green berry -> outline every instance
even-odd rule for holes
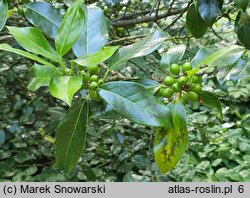
[[[191,90],[196,93],[200,93],[201,89],[202,91],[201,85],[197,84],[195,84],[197,85],[189,90]]]
[[[98,83],[96,82],[91,82],[89,85],[89,90],[96,90],[98,86]]]
[[[191,83],[189,86],[190,91],[191,90],[195,88],[197,84],[195,83]]]
[[[103,83],[104,85],[104,81],[105,80],[102,79],[98,80],[98,84],[100,87]]]
[[[89,81],[89,75],[83,71],[81,71],[82,77],[83,82],[85,83]]]
[[[194,75],[192,81],[194,83],[201,83],[202,81],[202,77],[200,76]]]
[[[180,87],[178,83],[177,82],[172,85],[172,90],[175,92],[179,92],[180,91]]]
[[[90,82],[98,82],[98,76],[96,75],[92,75],[89,79]]]
[[[99,101],[100,99],[100,98],[99,94],[95,91],[90,91],[90,98],[93,100]]]
[[[172,89],[168,88],[167,89],[163,89],[161,92],[161,95],[164,97],[168,98],[172,97],[174,92],[173,91]]]
[[[192,64],[189,62],[184,63],[182,66],[182,70],[184,74],[186,71],[192,70]]]
[[[198,97],[199,98],[197,93],[191,91],[189,92],[188,93],[188,99],[191,101],[198,101]]]
[[[67,68],[66,67],[65,72],[67,75],[71,75],[71,69]]]
[[[88,72],[89,70],[90,75],[94,75],[98,74],[98,69],[99,69],[97,65],[93,66],[89,66],[88,68]]]
[[[188,97],[186,93],[182,93],[180,99],[179,97],[179,101],[181,101],[183,105],[187,104],[188,101]]]
[[[179,75],[180,71],[180,66],[177,64],[171,64],[170,67],[170,72],[175,75]]]
[[[175,82],[175,81],[174,77],[170,76],[166,76],[163,81],[166,86],[172,86]]]
[[[182,77],[179,77],[177,82],[178,82],[180,86],[182,86],[186,84],[187,84],[188,80],[188,78],[184,76],[180,76]]]

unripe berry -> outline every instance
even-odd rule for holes
[[[192,81],[194,83],[201,83],[202,81],[202,77],[200,76],[194,75]]]
[[[89,79],[90,82],[98,82],[98,76],[96,75],[92,75]]]
[[[170,76],[166,76],[163,81],[166,86],[172,86],[175,82],[175,81],[174,77]]]
[[[202,91],[201,85],[197,84],[195,84],[197,85],[189,90],[191,90],[196,93],[200,93],[201,89]]]
[[[170,72],[175,75],[179,75],[180,71],[180,66],[177,64],[171,64],[170,67]]]
[[[90,91],[90,98],[94,100],[99,101],[100,99],[100,98],[99,94],[95,91]]]
[[[175,92],[179,92],[180,91],[180,87],[178,83],[177,82],[172,85],[172,90]]]
[[[180,76],[182,77],[179,77],[177,82],[178,82],[180,86],[182,86],[186,84],[187,84],[188,80],[188,78],[184,76]]]
[[[83,83],[85,83],[89,81],[89,75],[82,70],[81,72],[82,76]]]
[[[168,98],[172,97],[174,92],[173,91],[172,89],[168,88],[169,89],[164,89],[161,91],[161,95],[164,97]]]
[[[91,82],[89,85],[89,90],[96,90],[98,86],[98,83],[96,82]]]
[[[192,70],[192,64],[189,62],[184,63],[182,66],[182,70],[184,74],[186,71]]]
[[[71,69],[67,68],[66,67],[65,72],[67,75],[71,75]]]
[[[188,100],[188,97],[186,93],[181,93],[181,98],[180,96],[179,101],[181,101],[183,105],[187,104]]]
[[[94,66],[88,66],[88,70],[91,76],[92,75],[97,75],[98,73],[98,66],[96,65]]]
[[[188,99],[191,101],[198,101],[198,97],[199,98],[197,94],[197,93],[191,91],[189,92],[188,93]]]
[[[104,85],[104,81],[105,80],[102,79],[98,80],[98,84],[100,87],[103,83]]]

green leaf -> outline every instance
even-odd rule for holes
[[[74,95],[82,86],[82,77],[81,75],[75,76],[63,76],[57,75],[53,77],[50,82],[49,87],[51,95],[55,97],[60,99],[66,103],[70,106]]]
[[[2,130],[0,130],[0,147],[5,141],[5,132]]]
[[[2,30],[6,22],[7,18],[8,9],[8,5],[6,1],[2,0],[0,0],[0,31]]]
[[[194,58],[192,59],[191,64],[192,62],[193,67],[195,67],[201,62],[215,52],[217,50],[210,48],[206,48],[204,47],[200,49],[199,50],[196,54]]]
[[[187,12],[186,19],[186,23],[188,28],[192,35],[196,38],[201,38],[205,33],[207,29],[207,25],[206,23],[201,17],[198,11],[197,5],[193,3],[189,8]]]
[[[35,64],[31,69],[31,73],[32,73],[34,77],[30,82],[27,88],[31,91],[37,91],[40,87],[45,86],[49,86],[49,83],[52,77],[59,74],[59,72],[56,67],[47,66],[43,65],[39,65]]]
[[[217,96],[210,92],[206,91],[201,91],[200,95],[202,99],[202,104],[204,104],[204,105],[212,108],[216,108],[218,111],[220,115],[220,117],[219,115],[221,121],[223,120],[222,107],[220,100],[217,97]]]
[[[173,63],[179,63],[179,62],[182,58],[184,55],[186,48],[186,46],[184,45],[176,45],[178,46],[171,47],[167,52],[162,55],[161,62],[161,66],[168,66]]]
[[[220,12],[219,1],[217,0],[199,0],[197,1],[198,9],[199,13],[201,17],[207,24],[211,26],[214,22],[215,20],[218,16]]]
[[[240,11],[236,18],[235,23],[235,30],[238,37],[238,39],[242,45],[249,49],[250,49],[250,16],[246,13],[242,13],[241,15]]]
[[[243,11],[247,11],[246,10],[249,4],[250,0],[234,0],[234,1]]]
[[[250,60],[245,59],[241,59],[236,63],[237,64],[232,66],[234,67],[227,67],[221,68],[217,74],[217,78],[219,83],[222,85],[225,81],[230,80],[236,84],[239,81],[237,80],[242,80],[250,76]]]
[[[91,54],[96,52],[101,48],[104,46],[108,39],[109,26],[108,24],[109,22],[100,8],[92,5],[91,6],[87,6],[83,5],[82,8],[85,11],[86,15],[86,26],[85,26],[76,42],[72,48],[74,53],[77,57],[87,54]]]
[[[66,54],[72,47],[78,38],[83,29],[85,25],[86,20],[84,11],[81,8],[82,0],[77,0],[68,10],[64,17],[63,21],[56,34],[55,41],[56,48],[58,53],[62,56]]]
[[[169,108],[171,109],[172,117],[172,126],[174,127],[164,127],[166,128],[160,127],[156,128],[156,135],[154,143],[154,154],[156,162],[161,172],[164,174],[174,168],[181,158],[182,157],[187,145],[188,137],[188,131],[186,121],[186,116],[185,109],[181,102],[175,101],[177,102],[174,102],[170,103]]]
[[[103,99],[109,104],[119,113],[126,118],[134,122],[147,126],[167,126],[171,125],[170,122],[170,111],[166,106],[159,102],[157,98],[152,95],[149,91],[142,86],[136,83],[132,82],[122,82],[119,81],[107,83],[101,86],[98,90],[98,92]]]
[[[88,119],[89,108],[88,106],[88,102],[85,98],[84,100],[80,100],[73,104],[71,108],[68,111],[63,119],[59,124],[56,130],[56,164],[60,170],[64,170],[68,173],[74,168],[78,161],[84,149],[86,140],[86,127]]]
[[[12,35],[21,46],[26,50],[32,52],[32,53],[41,55],[55,62],[59,62],[59,60],[58,56],[56,52],[50,45],[46,39],[43,35],[37,28],[29,27],[22,28],[16,27],[8,27],[9,30]]]
[[[24,6],[24,13],[27,20],[32,24],[37,27],[45,34],[51,38],[55,38],[56,34],[57,31],[61,23],[62,23],[63,17],[57,9],[50,4],[45,2],[30,2]]]
[[[208,56],[198,63],[197,62],[199,61],[196,61],[196,68],[199,68],[199,66],[204,65],[208,65],[209,67],[218,66],[222,66],[231,65],[235,63],[243,54],[244,52],[244,48],[240,46],[234,45],[233,45],[221,49],[215,52]]]
[[[158,90],[160,84],[156,81],[148,79],[134,79],[133,82],[134,82],[141,85],[148,90],[153,94]]]
[[[155,32],[145,38],[141,39],[140,41],[133,44],[119,49],[114,56],[110,59],[109,64],[109,69],[117,69],[117,68],[122,66],[124,63],[130,59],[138,57],[145,56],[151,53],[160,47],[160,46],[166,38],[166,36],[164,32],[159,31],[155,31]]]
[[[22,56],[30,59],[40,63],[44,65],[45,65],[49,66],[54,67],[52,64],[45,60],[44,60],[41,58],[25,51],[18,49],[13,48],[7,44],[0,44],[0,50],[2,50],[10,52],[15,53]]]
[[[75,60],[72,61],[76,63],[78,63],[77,64],[85,67],[89,66],[98,65],[98,64],[103,62],[111,57],[119,47],[117,46],[106,46],[108,47],[103,47],[97,52],[93,54],[87,54],[82,56]]]

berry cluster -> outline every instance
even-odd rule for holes
[[[188,71],[192,70],[192,65],[190,62],[186,62],[181,66],[177,64],[171,64],[169,68],[170,74],[170,75],[165,77],[163,81],[164,85],[161,85],[160,89],[157,91],[157,95],[163,97],[171,99],[173,98],[177,99],[183,103],[184,104],[185,104],[189,101],[198,101],[199,97],[199,94],[202,88],[201,84],[202,80],[201,76],[195,75],[188,75],[187,72]]]
[[[99,68],[96,64],[96,66],[89,66],[87,72],[83,70],[82,69],[81,73],[83,76],[83,87],[89,89],[89,94],[91,99],[99,101],[100,99],[100,97],[96,91],[97,88],[104,83],[103,79],[100,79],[98,76]]]

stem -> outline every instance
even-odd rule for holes
[[[104,75],[103,79],[105,82],[106,77],[107,79],[108,74],[110,71],[108,68]]]
[[[61,69],[65,72],[66,68],[66,66],[62,58],[60,58],[60,65]]]
[[[178,100],[180,98],[180,94],[182,93],[179,92],[177,93],[176,94],[176,99]]]

